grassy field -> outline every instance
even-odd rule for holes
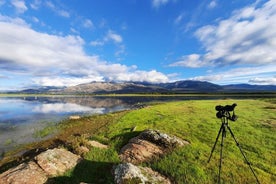
[[[111,172],[112,166],[120,162],[118,155],[120,149],[130,138],[135,136],[145,129],[157,129],[165,133],[177,136],[190,142],[189,146],[179,148],[167,155],[152,162],[143,164],[169,177],[176,183],[203,183],[210,184],[217,183],[219,158],[220,138],[211,160],[208,164],[207,161],[222,122],[216,118],[216,113],[215,106],[236,103],[239,105],[234,109],[239,118],[234,122],[229,122],[231,128],[251,164],[259,179],[260,183],[265,184],[276,183],[276,99],[248,100],[236,100],[228,99],[226,100],[197,100],[162,103],[148,106],[144,108],[130,111],[97,116],[85,117],[80,120],[72,122],[64,122],[59,126],[63,126],[61,133],[65,137],[76,132],[82,134],[89,134],[91,139],[95,139],[110,146],[108,150],[102,150],[94,148],[84,156],[85,160],[78,165],[75,169],[67,173],[64,176],[51,179],[52,183],[79,183],[80,181],[91,183],[113,183],[113,178]],[[256,183],[255,179],[229,132],[227,131],[223,149],[223,158],[221,178],[221,183],[249,183],[247,184]],[[134,132],[130,131],[133,127],[137,127]]]

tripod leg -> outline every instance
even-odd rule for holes
[[[216,139],[215,143],[214,144],[209,157],[208,162],[209,163],[211,158],[216,145],[221,132],[223,128],[223,124],[222,124],[219,131],[217,136]]]
[[[228,125],[227,127],[230,132],[230,133],[239,149],[245,160],[250,169],[254,176],[258,184],[260,184],[259,180],[258,180],[257,176],[254,171],[252,167],[251,168],[251,164],[246,157],[238,142],[235,137],[230,127]]]
[[[221,174],[222,162],[222,158],[223,146],[224,136],[225,138],[226,132],[224,125],[222,128],[222,135],[221,142],[220,157],[219,169],[218,180],[218,184],[220,184],[220,180],[221,176],[220,178]]]

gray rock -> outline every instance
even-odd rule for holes
[[[48,178],[47,177],[43,170],[35,163],[31,161],[32,162],[27,163],[23,163],[5,172],[0,175],[0,183],[3,184],[42,184],[46,182]]]
[[[180,147],[190,143],[188,143],[188,142],[180,139],[174,136],[170,136],[159,131],[155,130],[146,130],[137,136],[129,140],[129,143],[122,147],[122,148],[119,155],[120,159],[124,162],[129,162],[134,164],[138,164],[147,161],[149,161],[160,156],[177,147]]]
[[[130,163],[124,163],[116,166],[114,170],[114,182],[117,184],[128,184],[126,183],[143,184],[149,183],[156,184],[169,184],[171,183],[169,179],[156,172],[149,168],[145,167],[136,166]]]
[[[65,173],[67,171],[73,168],[82,160],[80,156],[74,154],[64,149],[60,148],[56,148],[54,149],[48,150],[42,153],[35,157],[35,161],[36,160],[38,165],[51,177],[61,175]]]
[[[149,141],[155,144],[165,148],[174,148],[183,146],[187,144],[189,144],[190,143],[186,141],[179,138],[175,136],[171,136],[167,134],[163,133],[158,130],[144,130],[138,137],[138,138]]]

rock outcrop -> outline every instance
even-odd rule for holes
[[[138,136],[131,139],[128,144],[127,144],[121,149],[119,157],[124,162],[129,162],[134,164],[138,164],[144,162],[149,161],[158,157],[177,147],[180,147],[190,143],[188,143],[188,142],[180,139],[174,136],[170,136],[157,130],[147,130],[138,135]]]
[[[143,184],[147,183],[154,184],[169,184],[171,183],[169,179],[163,176],[158,173],[147,167],[136,166],[130,163],[122,163],[124,164],[120,164],[115,167],[114,172],[115,177],[114,179],[116,184],[136,183]]]
[[[48,150],[42,153],[35,157],[35,159],[37,163],[47,174],[48,175],[52,177],[55,176],[61,175],[67,171],[73,168],[82,160],[80,156],[74,154],[64,149],[55,148],[55,149]]]
[[[34,161],[29,161],[31,162],[21,164],[16,167],[10,169],[0,175],[0,183],[3,184],[42,184],[44,183],[49,179],[47,178],[64,174],[67,171],[75,167],[81,160],[79,156],[72,153],[64,149],[56,148],[41,153],[37,156],[36,156]]]
[[[35,162],[31,161],[28,163],[23,163],[5,172],[0,175],[0,183],[3,184],[42,184],[46,182],[47,180],[48,179],[46,174]]]

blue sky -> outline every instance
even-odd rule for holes
[[[0,90],[10,90],[41,86],[69,86],[96,81],[144,81],[156,83],[183,80],[198,80],[221,84],[247,83],[252,84],[271,84],[276,85],[276,1],[252,0],[232,0],[228,1],[218,0],[196,0],[192,1],[182,0],[83,0],[0,0]]]

